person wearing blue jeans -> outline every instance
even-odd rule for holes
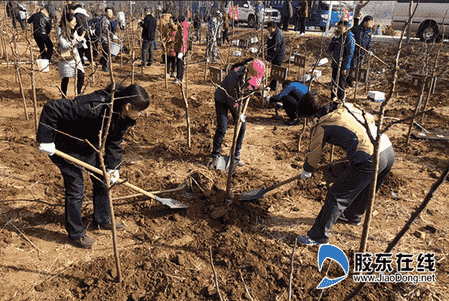
[[[212,166],[216,169],[221,155],[222,143],[226,133],[228,122],[228,114],[230,111],[235,124],[237,124],[239,108],[238,100],[251,92],[251,91],[260,86],[261,80],[265,73],[265,64],[259,60],[248,59],[243,62],[235,64],[231,67],[229,72],[215,92],[215,105],[217,121],[217,126],[213,142],[212,159]],[[240,154],[246,128],[246,121],[243,121],[237,138],[234,156],[234,162],[232,162],[232,171],[234,171],[237,165],[241,165]]]
[[[312,227],[307,234],[298,236],[297,240],[300,244],[311,245],[329,244],[330,231],[337,220],[354,225],[360,225],[369,200],[370,184],[373,171],[373,160],[374,146],[363,123],[365,118],[372,136],[376,138],[377,128],[374,123],[374,116],[368,114],[364,115],[361,110],[348,103],[344,106],[336,102],[331,102],[321,107],[318,101],[313,98],[303,99],[298,104],[298,115],[302,117],[314,117],[318,119],[311,131],[311,140],[309,148],[300,178],[305,179],[310,177],[317,166],[326,143],[338,146],[344,150],[349,161],[349,165],[337,179],[329,190],[326,197],[325,202]],[[395,160],[395,154],[389,138],[384,133],[380,139],[379,166],[376,193],[390,172]]]
[[[40,150],[49,156],[52,161],[60,170],[63,177],[65,189],[65,225],[69,237],[77,246],[90,249],[95,242],[86,234],[81,214],[84,195],[84,188],[83,169],[69,161],[55,155],[56,149],[95,167],[100,168],[99,156],[91,145],[99,149],[99,134],[104,127],[110,115],[110,108],[112,85],[105,89],[99,90],[87,95],[79,96],[73,99],[58,99],[47,102],[42,109],[37,137]],[[112,118],[107,141],[105,147],[104,161],[112,183],[116,183],[119,178],[119,170],[123,151],[121,145],[124,136],[129,127],[134,126],[141,112],[149,106],[150,98],[144,88],[135,84],[127,87],[117,84],[116,89]],[[106,185],[97,177],[91,176],[93,187],[93,203],[94,211],[92,224],[94,229],[112,229],[111,214]],[[116,225],[117,231],[125,228],[123,223],[117,221]]]

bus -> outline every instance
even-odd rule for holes
[[[309,0],[308,3],[309,10],[308,11],[308,17],[306,20],[306,26],[308,27],[312,26],[320,29],[324,32],[326,28],[327,21],[329,17],[330,1],[316,0]],[[344,18],[345,5],[339,3],[339,1],[333,1],[333,5],[332,9],[330,27],[336,26],[339,21]],[[285,1],[269,1],[270,6],[277,9],[281,11]],[[352,11],[352,7],[346,6],[349,14],[349,21],[351,27],[353,14]],[[291,1],[295,11],[301,1]],[[294,17],[290,21],[290,25],[294,21]]]
[[[426,42],[441,41],[443,30],[447,36],[449,33],[449,1],[439,0],[441,1],[420,0],[417,5],[417,1],[413,1],[412,11],[417,8],[411,23],[411,32],[416,34],[419,39]],[[401,31],[404,29],[405,25],[409,18],[410,8],[410,0],[396,0],[395,7],[393,12],[392,29]]]

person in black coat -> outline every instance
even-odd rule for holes
[[[52,42],[50,38],[50,34],[52,27],[52,22],[49,16],[47,9],[43,6],[39,11],[31,16],[27,21],[27,23],[33,23],[33,35],[36,42],[40,50],[40,55],[42,59],[48,59],[50,62],[52,56],[54,47]]]
[[[156,32],[157,22],[156,18],[152,14],[151,8],[145,8],[145,13],[146,15],[143,21],[139,23],[142,28],[142,66],[147,66],[145,65],[151,66],[154,61],[154,45]]]
[[[286,49],[284,35],[274,22],[268,22],[267,29],[270,34],[267,44],[267,55],[266,57],[267,61],[276,66],[281,66],[285,58],[285,53]],[[272,80],[270,84],[271,91],[276,89],[276,81]]]
[[[354,37],[356,43],[361,46],[368,51],[368,55],[374,54],[370,51],[372,32],[373,22],[373,18],[370,16],[365,16],[361,24],[360,25],[356,25],[351,28],[351,32],[353,33]],[[351,62],[351,68],[362,68],[365,58],[366,53],[363,49],[356,45],[353,58]],[[354,83],[348,80],[348,85],[353,87]]]
[[[90,33],[92,52],[93,58],[98,58],[98,48],[99,38],[97,35],[97,29],[99,26],[100,18],[98,14],[99,13],[94,13],[94,14],[93,18],[88,21],[88,27],[90,31]]]
[[[81,213],[84,185],[82,168],[58,156],[53,156],[56,149],[96,167],[101,167],[97,152],[86,142],[86,140],[99,149],[99,133],[101,129],[106,127],[110,113],[110,108],[112,85],[105,89],[96,91],[90,95],[79,96],[72,100],[68,99],[51,100],[44,105],[41,114],[37,137],[39,145],[39,150],[50,156],[51,161],[58,166],[63,176],[65,189],[65,225],[69,237],[77,246],[90,249],[95,242],[86,235]],[[134,84],[127,87],[118,84],[114,95],[115,99],[111,124],[105,149],[104,161],[107,169],[111,176],[111,182],[116,183],[119,178],[119,168],[122,161],[122,150],[121,143],[128,128],[135,125],[140,113],[150,105],[150,98],[145,89],[140,86]],[[93,187],[93,228],[111,229],[111,209],[109,205],[106,185],[96,177],[91,176]],[[119,230],[124,229],[124,223],[118,222],[115,227]]]
[[[332,65],[331,100],[332,100],[336,97],[341,100],[345,97],[346,80],[349,74],[349,71],[354,53],[355,45],[355,41],[353,33],[348,30],[348,21],[339,21],[335,35],[331,40],[328,50],[332,55]],[[339,67],[340,62],[340,53],[342,58],[341,65]],[[340,68],[340,73],[337,72]],[[337,83],[337,77],[338,79],[338,86]]]

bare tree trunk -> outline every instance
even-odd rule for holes
[[[232,198],[231,186],[232,174],[233,167],[235,155],[236,146],[242,123],[241,116],[245,116],[246,111],[249,101],[250,97],[246,98],[240,102],[238,108],[239,108],[237,116],[236,115],[237,121],[235,126],[233,142],[231,149],[231,151],[229,161],[229,169],[228,173],[227,186],[226,190],[227,198],[230,199]]]
[[[115,79],[113,74],[112,61],[112,57],[110,51],[110,45],[111,43],[109,33],[107,36],[108,40],[109,50],[108,59],[109,63],[110,77],[112,84],[110,111],[109,117],[107,125],[105,132],[104,138],[102,140],[102,129],[99,134],[100,146],[99,155],[101,167],[106,181],[108,193],[108,199],[110,207],[111,213],[111,219],[113,240],[114,256],[115,254],[118,282],[122,282],[122,275],[120,265],[119,253],[118,253],[115,216],[114,211],[111,192],[111,186],[109,178],[109,174],[106,169],[104,158],[106,143],[109,132],[110,126],[112,121],[114,101],[114,95],[116,90],[116,86]]]
[[[418,100],[416,104],[415,110],[413,114],[412,118],[410,122],[409,130],[407,136],[405,144],[406,147],[408,147],[409,142],[414,123],[415,117],[419,111],[421,105],[425,83],[427,79],[427,77],[425,77],[423,86],[421,87],[420,94]]]
[[[187,144],[190,149],[191,146],[191,129],[190,124],[189,109],[187,97],[186,92],[183,87],[184,84],[182,82],[180,83],[181,87],[181,91],[183,99],[185,104],[186,114],[187,133]]]
[[[17,61],[16,70],[19,83],[21,95],[22,95],[24,111],[25,116],[26,120],[28,120],[28,116],[26,104],[26,100],[25,93],[24,94],[22,79],[20,71],[18,64],[18,59]]]
[[[38,126],[39,122],[38,120],[37,105],[36,90],[35,83],[35,79],[34,70],[35,72],[34,63],[34,59],[32,51],[32,48],[30,47],[31,67],[31,82],[32,86],[33,104],[34,108],[35,126],[35,132],[37,137]]]
[[[406,44],[409,44],[410,43],[411,31],[411,22],[410,22],[407,28],[407,37]],[[409,18],[411,18],[413,10],[413,1],[414,0],[410,1],[409,12]]]

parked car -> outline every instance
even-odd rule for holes
[[[435,40],[440,43],[444,31],[446,35],[449,33],[448,18],[446,13],[449,9],[449,3],[446,1],[439,1],[420,1],[416,9],[411,25],[411,32],[416,34],[416,35],[421,41],[432,42]],[[401,31],[403,30],[409,18],[410,6],[410,1],[404,0],[398,0],[395,4],[393,15],[392,29]],[[414,3],[413,10],[415,9],[417,3]],[[444,28],[443,29],[443,23],[444,21]]]
[[[277,23],[281,23],[281,17],[280,13],[277,9],[269,8],[263,8],[259,14],[256,14],[256,8],[252,5],[250,1],[233,1],[234,5],[238,5],[238,9],[236,15],[238,19],[234,20],[240,23],[244,22],[247,23],[249,27],[256,27],[258,19],[263,19],[264,23],[268,22],[273,21]],[[226,12],[232,11],[231,8],[229,1],[225,8]]]

